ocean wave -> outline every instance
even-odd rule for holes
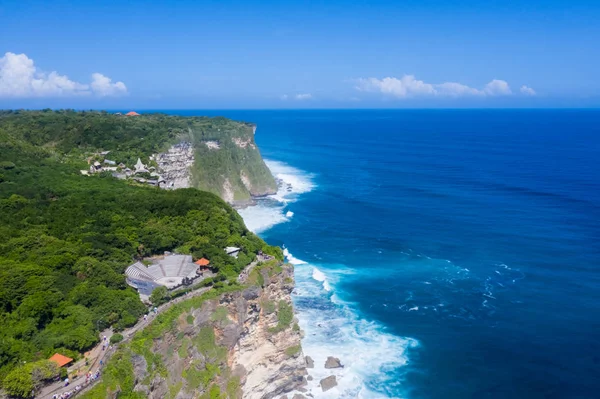
[[[270,197],[284,203],[292,202],[297,195],[309,192],[315,188],[315,184],[313,180],[314,175],[291,166],[280,161],[268,160],[265,159],[265,163],[279,184],[278,193]]]
[[[284,248],[283,253],[286,258],[288,262],[294,265],[300,265],[308,263],[306,262],[296,258],[291,254],[287,248]]]
[[[265,162],[272,174],[276,177],[278,184],[278,190],[276,194],[268,196],[264,199],[259,199],[256,205],[237,210],[243,218],[248,229],[256,233],[259,233],[267,230],[278,224],[289,222],[294,215],[294,212],[288,209],[289,204],[295,202],[298,195],[312,190],[316,186],[313,182],[313,175],[279,161],[265,160]]]
[[[302,262],[295,270],[296,278],[296,286],[293,297],[300,325],[306,334],[302,342],[305,355],[312,356],[316,368],[308,370],[314,381],[309,381],[307,388],[310,394],[319,399],[346,398],[363,398],[367,399],[397,397],[388,390],[397,390],[396,379],[398,369],[407,363],[407,350],[418,345],[416,340],[395,336],[386,332],[382,325],[365,320],[351,304],[341,299],[342,293],[336,287],[339,277],[348,274],[347,268],[328,265],[318,267],[295,257],[286,249],[287,261]],[[318,381],[332,374],[337,376],[338,386],[327,392],[322,392]],[[325,369],[324,365],[328,356],[338,357],[344,366],[340,369]]]
[[[331,291],[331,286],[328,281],[326,277],[318,268],[314,267],[313,266],[313,270],[312,277],[314,280],[322,282],[323,286],[323,288],[327,291]]]

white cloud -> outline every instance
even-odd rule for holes
[[[535,90],[525,85],[523,85],[522,87],[521,85],[520,92],[523,94],[529,96],[534,96],[537,94]]]
[[[456,97],[479,96],[493,96],[510,95],[512,92],[507,82],[495,79],[486,84],[483,89],[473,88],[463,84],[455,82],[446,82],[438,84],[427,83],[421,80],[416,79],[413,75],[405,75],[401,78],[387,77],[382,79],[372,78],[364,78],[358,79],[355,88],[360,91],[373,92],[379,92],[400,98],[423,97]]]
[[[513,94],[507,82],[506,81],[494,79],[485,86],[484,91],[487,95],[493,96],[508,95]]]
[[[123,82],[117,82],[113,83],[111,79],[99,73],[95,73],[91,75],[93,80],[92,79],[91,87],[93,92],[100,96],[112,96],[121,95],[127,93],[127,89]]]
[[[7,52],[0,60],[0,97],[52,97],[86,95],[110,96],[126,94],[127,88],[123,82],[112,83],[111,79],[99,73],[93,73],[91,84],[84,84],[71,80],[65,75],[61,75],[55,71],[48,73],[37,70],[32,59],[26,55]]]
[[[300,101],[305,100],[309,100],[313,98],[311,94],[307,93],[302,93],[304,94],[298,94],[291,96],[287,95],[289,94],[284,94],[280,96],[280,99],[286,101],[284,100],[292,99]]]

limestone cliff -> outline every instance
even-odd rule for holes
[[[101,384],[88,393],[89,397],[115,397],[136,392],[144,398],[245,398],[254,399],[279,397],[283,394],[300,389],[305,385],[306,366],[300,343],[301,334],[293,315],[290,293],[294,285],[292,266],[273,264],[255,267],[248,280],[250,285],[244,288],[217,295],[214,289],[207,293],[208,297],[192,298],[172,307],[120,349],[109,362]]]
[[[241,205],[250,203],[252,198],[276,193],[277,187],[275,180],[263,160],[254,139],[256,126],[251,124],[232,121],[224,118],[215,118],[211,120],[210,128],[192,126],[190,132],[192,136],[195,148],[195,161],[192,170],[192,185],[197,188],[213,192],[228,202],[234,204]]]
[[[150,160],[156,161],[160,176],[159,181],[165,181],[160,186],[169,189],[188,187],[194,187],[215,193],[230,204],[243,205],[251,203],[253,198],[275,193],[277,188],[275,180],[266,166],[254,141],[255,125],[232,121],[224,118],[202,119],[190,118],[187,131],[179,136],[180,142],[172,145],[167,151],[151,155]]]

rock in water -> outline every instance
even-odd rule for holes
[[[338,368],[343,367],[339,359],[331,356],[329,356],[326,361],[325,364],[325,368],[330,369],[334,368]]]
[[[309,356],[306,356],[305,359],[306,363],[306,367],[309,368],[314,368],[314,363],[313,359]]]
[[[323,392],[325,392],[329,390],[338,385],[337,380],[335,375],[332,375],[321,380],[320,383]]]

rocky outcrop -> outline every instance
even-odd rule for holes
[[[291,266],[285,266],[279,274],[272,276],[264,271],[258,271],[264,280],[265,288],[257,298],[249,301],[254,311],[246,314],[244,324],[244,333],[238,341],[236,350],[232,359],[234,365],[243,367],[246,371],[243,385],[244,397],[249,399],[270,398],[298,388],[305,384],[306,369],[300,341],[301,337],[299,328],[293,321],[288,325],[282,324],[282,312],[291,309],[291,299],[290,295],[293,288],[293,270]],[[246,295],[252,295],[249,291]]]
[[[314,361],[310,356],[306,356],[305,359],[307,369],[308,368],[314,368]]]
[[[181,399],[199,397],[218,389],[230,398],[269,399],[300,389],[306,384],[306,365],[300,342],[300,331],[293,319],[290,294],[294,286],[292,265],[274,265],[270,267],[257,267],[252,271],[249,288],[224,294],[214,299],[204,301],[197,309],[191,306],[174,321],[173,328],[152,343],[151,358],[133,354],[131,360],[136,378],[134,390],[151,399],[168,397]],[[157,362],[158,355],[161,372],[149,372],[148,361]],[[188,308],[184,300],[181,308]]]
[[[328,369],[339,368],[343,367],[339,359],[331,356],[328,356],[325,363],[325,368]]]
[[[187,142],[181,142],[170,147],[166,152],[153,155],[150,159],[156,162],[161,179],[159,182],[160,187],[168,189],[186,188],[191,186],[191,168],[194,163],[194,149],[191,143]]]
[[[320,381],[320,385],[323,391],[324,392],[329,390],[337,386],[337,380],[335,375],[333,375],[323,379]]]

